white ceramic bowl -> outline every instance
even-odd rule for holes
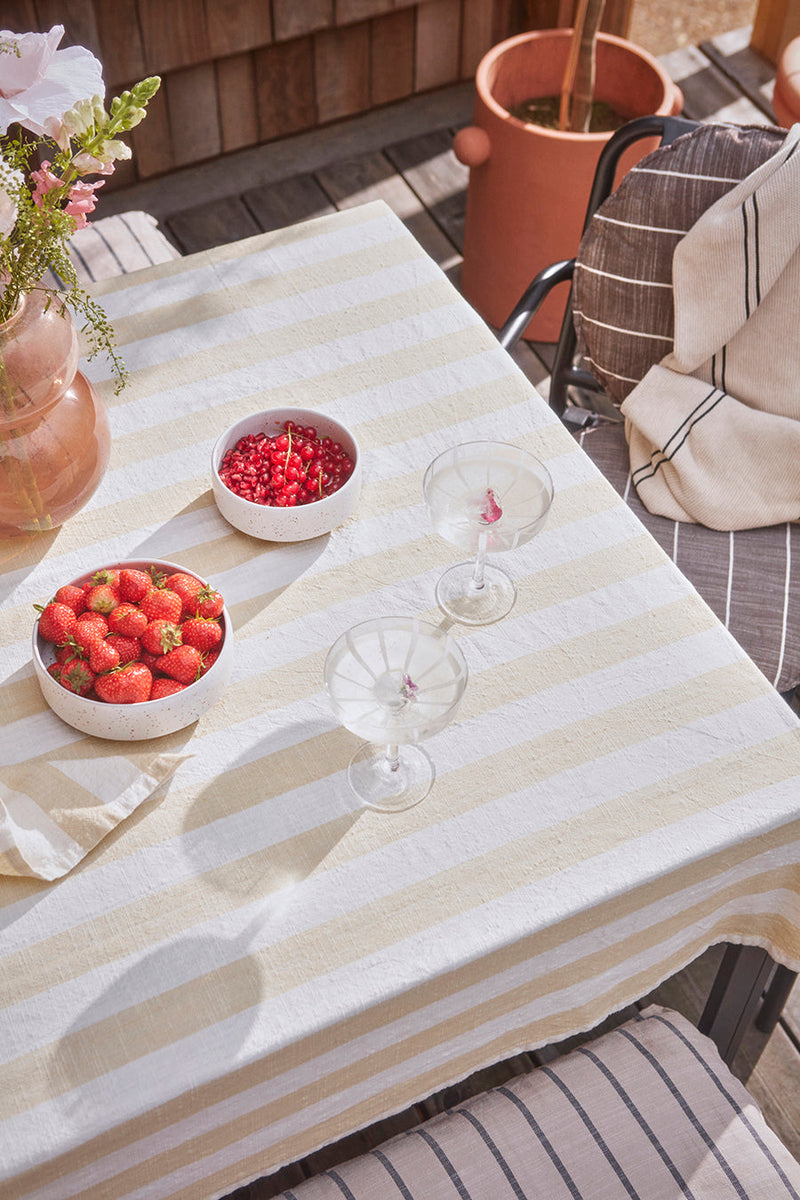
[[[230,679],[234,649],[233,629],[227,609],[222,610],[223,639],[219,644],[219,657],[205,675],[175,695],[137,704],[111,704],[77,695],[64,688],[46,670],[55,660],[55,646],[39,636],[38,622],[34,625],[32,642],[35,673],[47,704],[65,722],[78,730],[101,738],[129,741],[137,741],[165,735],[184,728],[198,719],[220,698]],[[103,563],[70,582],[80,585],[103,567],[123,567],[146,570],[152,565],[167,575],[188,569],[164,560],[147,559],[126,561],[121,563]]]
[[[254,537],[276,541],[297,541],[311,539],[327,533],[345,521],[352,513],[361,489],[362,470],[360,450],[352,433],[343,425],[323,413],[298,408],[267,409],[244,418],[227,429],[217,440],[212,453],[212,477],[215,500],[222,515],[234,527]],[[261,505],[238,496],[223,483],[219,475],[219,468],[227,451],[235,446],[242,436],[264,432],[271,436],[281,433],[286,420],[292,420],[301,425],[315,427],[320,437],[328,436],[341,444],[355,465],[352,474],[338,491],[317,501],[289,508]]]

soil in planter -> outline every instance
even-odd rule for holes
[[[560,96],[551,97],[532,97],[508,108],[510,114],[523,122],[557,130],[559,123]],[[593,101],[589,129],[591,133],[611,132],[619,128],[628,121],[629,117],[621,114],[605,101]]]

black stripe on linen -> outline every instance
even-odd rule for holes
[[[86,272],[91,281],[95,281],[95,277],[90,269],[86,260],[75,245],[73,243],[69,249],[70,255],[76,258]]]
[[[751,314],[749,294],[750,286],[749,280],[750,276],[749,247],[748,236],[748,226],[746,206],[746,199],[741,206],[741,211],[743,223],[743,246],[744,268],[744,288],[745,318],[749,318]]]
[[[551,1068],[544,1066],[539,1068],[558,1087],[575,1110],[593,1139],[613,1170],[622,1186],[632,1200],[639,1200],[637,1192],[628,1178],[622,1166],[607,1144],[576,1096],[556,1074]]]
[[[112,244],[97,224],[93,225],[93,231],[110,253],[117,264],[122,274],[127,273],[127,269],[121,259],[119,255]]]
[[[652,478],[661,466],[672,460],[677,452],[685,443],[693,427],[717,406],[725,396],[725,392],[720,392],[715,401],[704,411],[700,411],[719,389],[713,388],[683,421],[669,438],[661,450],[653,452],[649,462],[644,464],[632,472],[631,479],[635,486],[642,480]],[[670,444],[683,430],[683,435],[678,443],[667,453]],[[655,463],[653,459],[658,455],[662,456]],[[640,474],[647,470],[648,474]]]
[[[749,1118],[696,1048],[673,1023],[659,1014],[654,1014],[649,1019],[656,1019],[669,1028],[686,1047],[700,1064],[742,1122],[770,1164],[775,1170],[792,1200],[800,1200],[800,1196]],[[645,1049],[635,1042],[638,1048],[644,1053]],[[638,1016],[637,1020],[646,1019]]]
[[[374,1149],[369,1153],[381,1163],[395,1184],[403,1200],[414,1200],[414,1198],[401,1176],[385,1154],[379,1149]]]
[[[458,1114],[468,1120],[476,1130],[487,1146],[509,1183],[517,1200],[526,1200],[526,1196],[507,1161],[484,1126],[470,1111],[460,1110]]]
[[[590,1060],[603,1075],[616,1092],[631,1115],[636,1121],[680,1188],[682,1194],[689,1200],[694,1200],[694,1194],[678,1168],[625,1088],[605,1063],[600,1060],[596,1054],[587,1047],[578,1047],[577,1052]]]
[[[748,1195],[737,1175],[682,1094],[674,1082],[651,1052],[626,1030],[620,1030],[621,1035],[626,1037],[651,1065],[679,1106],[693,1129],[712,1153],[740,1200],[748,1200]],[[698,1054],[698,1061],[703,1061]]]
[[[721,353],[721,371],[720,388],[723,392],[727,392],[726,380],[727,350],[727,346],[723,345]]]
[[[356,1200],[355,1196],[336,1170],[330,1169],[324,1173],[329,1178],[337,1185],[346,1200]]]
[[[430,1147],[446,1171],[461,1200],[471,1200],[469,1193],[454,1166],[441,1147],[427,1131],[420,1129],[413,1135],[423,1139]]]
[[[759,236],[759,214],[756,194],[754,193],[752,197],[753,215],[754,264],[755,280],[755,303],[758,307],[761,302],[760,277],[760,259]]]
[[[502,1094],[515,1105],[528,1123],[542,1147],[545,1151],[562,1179],[573,1200],[582,1200],[581,1194],[565,1165],[534,1116],[521,1099],[507,1088],[502,1086],[496,1089],[497,1093]]]

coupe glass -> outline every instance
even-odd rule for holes
[[[434,528],[448,542],[475,555],[473,561],[460,563],[446,571],[437,584],[436,597],[441,610],[465,625],[485,625],[499,620],[509,612],[516,599],[516,585],[505,570],[485,561],[488,553],[512,550],[528,541],[542,528],[552,503],[553,483],[547,468],[535,456],[511,444],[496,442],[474,442],[457,445],[438,456],[429,466],[423,480],[423,494]]]
[[[366,741],[355,753],[348,767],[348,781],[363,804],[376,809],[399,811],[419,803],[428,793],[435,775],[433,761],[418,743],[444,729],[456,713],[469,675],[464,656],[452,637],[434,625],[412,617],[392,616],[374,619],[355,626],[340,636],[328,653],[324,671],[325,689],[337,718],[349,730]]]

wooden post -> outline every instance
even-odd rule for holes
[[[789,41],[800,35],[800,0],[758,0],[750,42],[750,46],[775,66],[783,50]]]

